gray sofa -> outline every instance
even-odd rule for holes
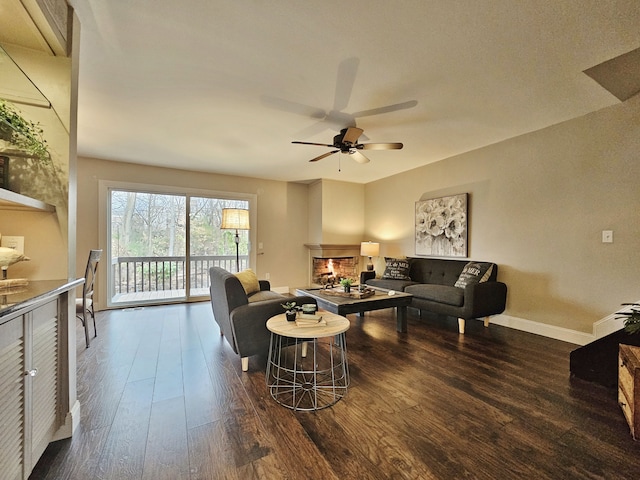
[[[483,281],[478,283],[469,273],[474,273],[473,268],[466,269],[462,280],[461,275],[470,260],[419,258],[406,258],[408,265],[408,279],[395,279],[375,278],[375,272],[362,272],[361,282],[376,287],[409,293],[413,295],[411,307],[430,312],[458,318],[459,332],[463,335],[466,319],[483,318],[486,328],[489,324],[489,317],[503,312],[506,304],[507,286],[503,283],[497,281],[498,265],[488,262],[476,262],[486,269]],[[387,262],[387,270],[394,277],[403,277],[397,271],[389,270],[389,262]],[[457,282],[460,286],[455,286]]]
[[[221,333],[236,353],[240,355],[242,362],[242,371],[248,371],[248,357],[259,354],[267,355],[270,341],[270,333],[265,326],[268,319],[285,311],[281,304],[290,301],[296,301],[298,305],[312,303],[317,305],[316,300],[310,297],[295,297],[285,296],[270,290],[270,283],[265,280],[259,280],[259,291],[247,295],[240,280],[233,274],[219,267],[211,267],[209,271],[210,281],[210,295],[214,319],[218,323]]]

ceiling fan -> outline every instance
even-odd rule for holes
[[[354,160],[359,163],[368,163],[370,160],[358,150],[384,150],[403,149],[403,144],[398,142],[394,143],[357,143],[358,138],[362,135],[363,130],[356,127],[349,127],[341,130],[339,134],[333,137],[333,144],[326,144],[298,141],[292,141],[293,144],[311,145],[328,147],[337,149],[311,159],[309,162],[315,162],[338,152],[351,155]]]

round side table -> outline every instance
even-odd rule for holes
[[[266,382],[272,396],[278,403],[293,410],[310,411],[322,409],[333,405],[345,395],[349,384],[349,376],[345,333],[350,325],[348,318],[324,311],[318,312],[327,325],[299,326],[294,322],[287,321],[284,313],[269,319],[266,325],[271,334],[268,362],[266,372]]]

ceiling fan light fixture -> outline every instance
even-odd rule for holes
[[[315,162],[338,152],[351,155],[353,160],[359,163],[368,163],[370,160],[358,150],[393,150],[402,148],[403,144],[399,142],[393,143],[358,143],[358,139],[363,133],[362,129],[355,127],[349,127],[341,130],[340,134],[335,136],[333,140],[333,144],[324,144],[300,141],[292,141],[293,144],[311,145],[335,148],[335,150],[309,160],[311,162]]]

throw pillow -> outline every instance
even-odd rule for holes
[[[408,259],[390,258],[386,258],[386,263],[385,270],[381,279],[402,280],[410,281],[411,279],[409,275],[410,265]]]
[[[475,283],[482,283],[488,281],[492,273],[493,267],[493,263],[483,262],[468,262],[463,269],[457,281],[456,280],[455,286],[459,288],[465,288],[467,285]]]
[[[241,272],[234,274],[240,281],[247,295],[254,293],[260,290],[260,287],[258,279],[255,273],[250,269],[248,269]]]

